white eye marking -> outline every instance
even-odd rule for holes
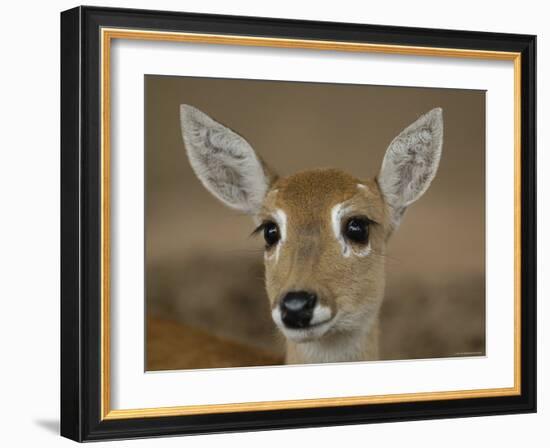
[[[277,209],[274,214],[274,217],[279,227],[280,233],[280,241],[282,242],[286,241],[287,220],[287,216],[285,212],[281,209]]]
[[[334,205],[331,211],[331,223],[333,232],[342,249],[342,255],[345,257],[349,257],[352,253],[357,256],[364,257],[370,254],[371,250],[370,240],[365,248],[359,249],[352,247],[344,237],[341,232],[342,224],[342,220],[346,213],[348,213],[351,209],[348,205],[347,207],[342,203]]]
[[[371,246],[370,241],[369,241],[366,247],[362,249],[356,250],[358,249],[353,249],[353,251],[356,256],[363,257],[368,256],[371,252]]]
[[[357,186],[358,188],[366,190],[368,188],[363,184],[358,183]]]
[[[351,253],[350,248],[346,241],[341,233],[341,223],[342,217],[347,210],[343,205],[344,204],[341,203],[334,205],[331,211],[331,219],[332,229],[335,236],[337,240],[340,244],[342,249],[342,253],[344,257],[349,257]]]
[[[282,246],[286,240],[287,232],[287,215],[282,209],[278,209],[272,214],[272,218],[277,225],[279,229],[280,238],[278,242],[274,251],[269,255],[266,251],[264,254],[264,259],[269,260],[275,258],[275,262],[279,261],[278,260],[280,251]]]

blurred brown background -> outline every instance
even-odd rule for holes
[[[283,343],[272,322],[263,285],[262,240],[248,237],[254,226],[251,219],[225,207],[206,191],[190,168],[182,141],[179,120],[179,104],[192,104],[245,137],[280,176],[313,167],[338,167],[360,178],[376,176],[387,146],[400,131],[429,109],[443,107],[445,124],[443,153],[438,174],[426,194],[408,210],[398,232],[389,240],[386,296],[381,315],[381,355],[383,359],[405,359],[485,354],[485,92],[461,90],[155,76],[145,76],[146,108],[146,299],[147,313],[146,370],[243,366],[281,363]]]

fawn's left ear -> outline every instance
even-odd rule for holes
[[[269,187],[274,178],[266,168],[249,143],[242,137],[230,129],[217,122],[201,111],[189,105],[180,105],[180,114],[182,134],[190,163],[197,176],[206,188],[216,197],[228,206],[253,215],[259,211]]]
[[[407,207],[421,197],[428,188],[435,176],[438,168],[442,149],[443,137],[443,116],[441,108],[435,108],[421,117],[405,129],[392,141],[387,150],[377,180],[384,197],[391,209],[392,227],[396,229]]]

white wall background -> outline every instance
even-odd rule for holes
[[[1,212],[0,225],[1,300],[0,327],[1,355],[0,374],[0,437],[4,446],[17,446],[38,443],[42,446],[67,446],[73,442],[58,437],[59,391],[59,54],[59,12],[79,4],[71,1],[57,0],[48,2],[6,2],[2,7],[0,93],[1,142],[0,177]],[[356,2],[345,0],[334,2],[279,0],[275,2],[205,0],[105,1],[87,3],[97,5],[229,14],[396,25],[538,34],[538,148],[539,230],[550,225],[550,205],[546,199],[550,184],[550,176],[543,177],[550,169],[550,157],[542,151],[549,114],[550,99],[546,82],[550,57],[546,40],[550,33],[544,2],[534,0],[489,2],[466,0],[455,2],[394,0],[390,2]],[[112,446],[178,446],[201,447],[222,444],[229,447],[276,446],[295,446],[299,443],[332,446],[343,443],[358,443],[365,445],[444,447],[485,446],[544,446],[550,439],[550,395],[544,378],[548,365],[542,355],[550,340],[550,333],[542,328],[542,321],[548,322],[548,308],[543,302],[549,291],[550,271],[545,261],[550,250],[549,233],[539,232],[539,414],[533,415],[493,417],[234,434],[119,442]]]

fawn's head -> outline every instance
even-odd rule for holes
[[[388,146],[379,174],[375,179],[361,180],[336,169],[312,169],[279,179],[265,164],[245,139],[192,106],[181,105],[181,120],[183,137],[192,168],[205,187],[216,197],[230,207],[252,215],[259,225],[255,231],[265,238],[265,281],[274,321],[286,337],[295,342],[310,341],[332,334],[360,331],[377,315],[383,297],[384,283],[384,258],[386,242],[399,223],[407,207],[424,193],[436,174],[442,149],[443,125],[441,109],[433,109],[401,132]]]

